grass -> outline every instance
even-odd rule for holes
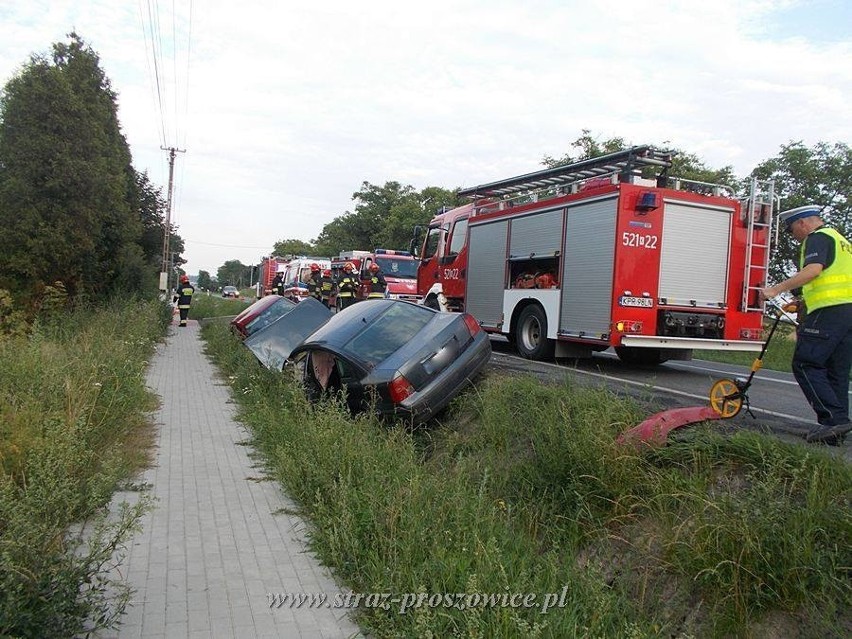
[[[417,593],[434,604],[410,608],[360,606],[359,623],[376,637],[533,637],[770,636],[778,623],[784,636],[816,637],[847,636],[850,626],[849,567],[852,563],[849,466],[813,447],[790,445],[762,435],[742,432],[727,438],[697,428],[660,451],[634,451],[614,444],[616,434],[644,418],[640,406],[603,390],[586,389],[569,383],[552,388],[532,379],[492,376],[454,402],[440,424],[414,431],[362,417],[354,420],[337,404],[309,407],[294,379],[262,369],[221,324],[203,328],[209,351],[233,384],[242,420],[251,427],[271,469],[313,524],[312,548],[354,592]],[[492,594],[535,593],[535,606],[481,605]],[[559,604],[543,614],[540,605],[551,594]],[[460,604],[441,593],[467,593]]]
[[[146,413],[155,407],[155,399],[144,387],[144,368],[156,342],[163,336],[170,316],[168,307],[160,303],[128,300],[93,309],[47,314],[27,336],[0,338],[0,565],[0,636],[40,637],[49,636],[74,636],[94,629],[112,627],[123,609],[129,591],[108,577],[121,546],[131,534],[148,503],[143,498],[136,507],[124,507],[117,517],[106,520],[105,506],[118,484],[146,463],[153,435]]]

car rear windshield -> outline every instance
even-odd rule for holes
[[[397,303],[390,306],[387,310],[356,336],[343,349],[365,362],[372,368],[380,363],[416,336],[420,331],[434,317],[434,311],[411,304],[403,303]]]

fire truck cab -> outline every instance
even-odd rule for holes
[[[643,146],[459,191],[472,202],[454,209],[438,211],[421,240],[417,231],[411,247],[419,246],[418,291],[426,305],[446,311],[465,311],[474,315],[486,331],[507,336],[522,356],[532,359],[587,356],[613,346],[620,359],[634,363],[656,364],[669,359],[689,359],[695,349],[757,351],[761,348],[763,305],[757,294],[767,277],[774,200],[773,183],[753,180],[748,198],[740,202],[731,188],[668,177],[673,152]]]

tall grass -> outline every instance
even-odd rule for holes
[[[163,336],[171,315],[166,304],[130,300],[99,308],[50,315],[26,337],[0,339],[0,565],[0,634],[25,637],[72,636],[96,627],[110,627],[120,613],[127,590],[109,581],[106,574],[116,550],[132,531],[145,505],[145,499],[107,522],[103,508],[120,481],[146,462],[152,434],[145,412],[155,408],[155,400],[144,387],[144,368],[156,342]],[[68,532],[87,520],[85,534]]]
[[[313,522],[313,548],[355,592],[422,593],[425,600],[442,593],[536,593],[539,605],[548,593],[560,593],[562,604],[542,615],[541,606],[448,606],[439,601],[405,611],[361,606],[361,621],[375,636],[488,637],[758,636],[768,614],[781,615],[789,636],[842,636],[849,618],[850,514],[850,470],[843,462],[809,448],[787,445],[767,437],[743,432],[728,439],[700,429],[684,441],[651,453],[617,446],[615,435],[645,417],[640,406],[607,392],[567,384],[549,388],[532,379],[493,376],[454,402],[441,424],[413,432],[365,418],[351,419],[338,404],[310,407],[290,376],[265,371],[220,325],[203,329],[211,352],[234,383],[242,418],[251,427],[275,474]]]

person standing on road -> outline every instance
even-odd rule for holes
[[[370,275],[368,299],[384,299],[386,295],[387,283],[382,273],[379,265],[374,260],[369,267]]]
[[[351,262],[347,262],[343,268],[343,275],[338,283],[338,293],[337,297],[339,301],[339,307],[341,310],[347,308],[357,301],[356,298],[360,283],[355,272],[355,267]]]
[[[792,362],[793,373],[803,393],[816,414],[819,425],[808,432],[806,441],[837,444],[852,428],[849,417],[849,377],[852,364],[852,244],[837,231],[825,226],[818,206],[809,205],[788,210],[779,214],[779,223],[800,242],[799,272],[778,284],[760,289],[764,298],[769,299],[783,292],[800,290],[804,303],[804,316],[797,329],[797,340]]]
[[[180,318],[178,327],[187,327],[187,320],[193,294],[195,289],[191,284],[187,275],[180,275],[180,282],[174,296],[174,301],[177,302]]]
[[[332,274],[330,269],[324,270],[320,279],[320,300],[328,309],[330,306],[330,299],[333,293],[334,285],[334,281],[332,278]]]

